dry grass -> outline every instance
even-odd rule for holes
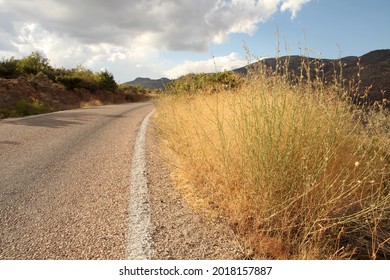
[[[84,101],[80,102],[80,108],[86,108],[96,106],[100,106],[104,105],[103,102],[97,99],[92,99],[92,100],[85,102],[87,101]]]
[[[334,88],[302,82],[293,86],[282,76],[259,75],[248,78],[240,88],[209,93],[167,95],[159,100],[155,122],[177,167],[175,177],[183,192],[198,208],[212,215],[228,217],[231,226],[248,248],[248,258],[303,259],[373,259],[390,257],[389,233],[390,229],[389,162],[389,143],[388,117],[383,111],[369,112],[372,116],[364,124],[358,119],[368,114],[339,99]]]

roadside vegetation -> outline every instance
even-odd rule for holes
[[[276,70],[268,69],[261,63],[245,77],[229,72],[209,74],[192,74],[182,77],[167,87],[165,94],[157,103],[157,113],[154,119],[159,134],[175,169],[174,176],[178,188],[193,207],[212,218],[224,217],[238,237],[247,258],[297,259],[390,259],[390,139],[389,114],[383,102],[368,106],[354,104],[359,83],[344,85],[341,71],[335,71],[334,83],[326,84],[321,81],[321,65],[313,65],[315,71],[304,71],[308,66],[303,56],[301,74],[292,78],[285,63],[278,60]]]
[[[240,77],[232,72],[224,71],[225,72],[212,73],[190,74],[183,76],[178,79],[174,80],[165,87],[165,92],[175,95],[191,95],[199,93],[211,93],[229,89],[237,88],[241,84],[242,80]]]
[[[133,87],[129,85],[118,85],[115,80],[113,74],[105,70],[99,72],[95,72],[82,66],[78,66],[72,69],[58,68],[51,66],[48,59],[38,51],[32,53],[28,56],[20,59],[10,58],[2,58],[0,61],[0,79],[27,81],[32,88],[38,91],[43,87],[48,88],[53,88],[53,91],[63,95],[62,99],[65,102],[74,98],[65,97],[69,92],[81,101],[77,104],[66,104],[66,107],[75,108],[80,107],[101,105],[111,102],[108,100],[122,100],[125,102],[134,102],[147,99],[147,92],[141,88]],[[11,104],[8,102],[6,106],[0,103],[0,118],[14,117],[31,115],[45,113],[58,110],[63,108],[58,108],[51,103],[52,100],[42,100],[32,94],[16,100]],[[12,99],[16,97],[10,96],[6,99]],[[124,95],[120,99],[119,95]],[[6,83],[2,83],[7,87]],[[54,96],[55,99],[60,98]]]
[[[126,101],[131,102],[138,102],[148,100],[153,93],[153,91],[151,90],[145,89],[139,86],[135,86],[127,84],[122,84],[118,86],[118,90],[126,95]]]
[[[0,78],[10,79],[14,79],[22,77],[32,79],[38,74],[42,80],[42,76],[44,76],[56,83],[62,84],[68,89],[82,88],[94,91],[94,90],[103,89],[114,91],[117,89],[117,85],[112,74],[105,70],[98,73],[96,73],[84,67],[80,66],[74,69],[56,68],[50,65],[49,60],[43,56],[40,52],[37,51],[24,58],[20,59],[16,59],[13,57],[6,59],[4,57],[0,63]]]

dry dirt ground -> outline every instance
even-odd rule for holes
[[[221,260],[236,259],[242,259],[243,254],[237,239],[229,228],[221,221],[206,219],[192,209],[185,201],[179,192],[175,189],[171,174],[173,167],[165,160],[160,147],[159,141],[153,126],[153,121],[151,121],[148,128],[146,144],[147,172],[149,184],[153,248],[152,259],[168,260],[172,259],[181,260],[208,260],[217,259]]]

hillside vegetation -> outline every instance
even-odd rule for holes
[[[145,92],[141,89],[128,85],[122,85],[118,86],[112,74],[106,70],[96,73],[84,67],[80,66],[73,69],[57,68],[51,66],[48,59],[38,52],[33,52],[32,54],[22,59],[8,58],[3,58],[0,62],[0,118],[23,116],[42,113],[59,110],[95,105],[117,103],[121,103],[129,101],[138,101],[145,98]]]
[[[386,100],[365,106],[365,101],[355,105],[358,83],[337,83],[341,77],[334,77],[334,83],[324,83],[317,70],[312,77],[303,72],[301,78],[292,80],[285,64],[276,58],[276,69],[269,68],[264,64],[260,64],[245,77],[230,72],[210,74],[191,74],[177,80],[168,87],[165,96],[158,101],[155,123],[168,157],[175,168],[174,177],[178,188],[193,207],[211,218],[225,218],[241,242],[243,251],[248,258],[303,259],[390,259],[390,153],[390,142],[389,115],[386,109]],[[302,70],[307,62],[302,56]]]
[[[71,70],[63,68],[55,68],[50,65],[48,59],[38,52],[34,52],[30,55],[21,59],[16,59],[12,57],[8,59],[3,58],[0,64],[0,77],[3,78],[9,79],[21,77],[29,77],[40,74],[41,77],[44,76],[53,81],[64,85],[68,89],[83,88],[89,90],[93,90],[104,89],[114,91],[117,89],[117,85],[112,74],[105,70],[98,73],[95,73],[81,66]]]

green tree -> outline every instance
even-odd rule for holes
[[[66,89],[71,90],[82,87],[82,79],[71,75],[62,75],[56,77],[56,81],[64,85]]]
[[[113,74],[107,71],[107,70],[103,70],[105,71],[101,71],[98,75],[99,79],[99,84],[100,88],[108,90],[115,91],[118,87],[118,86],[114,78]]]
[[[33,52],[28,56],[19,60],[17,63],[18,70],[22,73],[27,75],[31,74],[35,75],[40,72],[46,73],[50,71],[51,69],[48,59],[44,57],[44,55],[38,51],[34,51],[36,52]]]

